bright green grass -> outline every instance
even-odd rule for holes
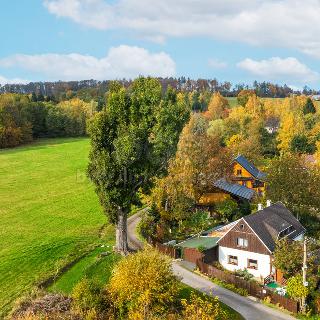
[[[98,247],[92,251],[66,272],[53,283],[54,284],[47,289],[51,292],[58,292],[66,294],[70,294],[75,285],[82,279],[86,278],[94,280],[102,286],[106,284],[108,281],[112,272],[113,265],[120,259],[120,256],[114,253],[107,256],[101,256],[100,254],[103,252],[112,250],[111,246],[108,248],[104,248]]]
[[[14,300],[30,290],[33,286],[54,273],[63,265],[81,255],[95,244],[100,243],[99,230],[106,220],[100,208],[99,203],[92,186],[86,177],[85,173],[89,148],[89,141],[86,137],[76,139],[49,139],[28,146],[0,151],[0,215],[1,219],[0,236],[0,318],[10,309]],[[109,227],[106,232],[107,241],[113,241],[113,229]]]

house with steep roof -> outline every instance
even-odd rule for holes
[[[213,188],[212,192],[204,194],[201,198],[199,202],[200,205],[210,205],[231,198],[235,199],[238,201],[252,201],[254,197],[259,196],[264,194],[266,186],[266,174],[262,172],[243,156],[240,155],[235,158],[231,164],[232,168],[232,173],[229,180],[222,178],[213,182]]]
[[[264,194],[265,188],[266,174],[262,172],[257,168],[256,168],[254,164],[250,162],[243,156],[239,155],[234,159],[233,164],[233,173],[231,179],[234,183],[237,183],[250,189],[255,191],[258,194]]]
[[[280,202],[278,202],[247,216],[241,218],[217,241],[218,249],[218,260],[223,267],[228,270],[233,271],[240,269],[246,269],[256,278],[263,280],[267,278],[272,278],[279,282],[282,280],[282,273],[274,268],[272,262],[277,240],[287,238],[293,241],[303,240],[306,230],[288,209]]]

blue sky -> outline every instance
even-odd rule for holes
[[[267,1],[257,0],[177,0],[173,1],[165,0],[46,0],[2,0],[1,4],[0,17],[0,35],[2,42],[0,49],[0,83],[13,82],[64,80],[133,78],[140,74],[155,76],[184,76],[194,78],[216,78],[221,81],[227,80],[233,83],[247,83],[251,84],[253,80],[283,83],[297,87],[310,86],[319,89],[320,73],[320,0],[271,0]]]

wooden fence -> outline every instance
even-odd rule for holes
[[[180,256],[179,255],[178,249],[173,247],[162,244],[158,242],[153,242],[152,245],[157,248],[160,252],[165,254],[169,256],[174,259],[176,259]]]
[[[234,284],[236,287],[246,289],[250,295],[262,299],[268,297],[270,298],[270,302],[274,304],[278,304],[282,307],[291,312],[296,313],[299,311],[299,305],[297,301],[281,296],[275,293],[271,290],[265,287],[260,286],[258,283],[251,281],[247,281],[238,277],[233,274],[230,274],[218,269],[211,265],[207,264],[200,260],[197,261],[197,266],[201,272],[209,276],[217,278],[224,281],[228,283]]]

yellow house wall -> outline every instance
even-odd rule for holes
[[[244,185],[249,188],[254,190],[258,192],[264,192],[265,190],[265,183],[263,187],[255,188],[253,187],[254,178],[248,171],[239,164],[236,161],[233,166],[233,175],[239,179],[240,178],[249,178],[253,179],[253,180],[245,180],[243,181],[239,180],[234,182],[237,182],[239,184]],[[241,176],[238,176],[237,173],[238,170],[241,170]],[[244,184],[244,181],[246,181],[246,184]]]
[[[230,198],[230,195],[226,193],[218,192],[220,193],[207,193],[202,196],[199,201],[199,204],[204,205],[211,205],[215,203],[223,201]]]

